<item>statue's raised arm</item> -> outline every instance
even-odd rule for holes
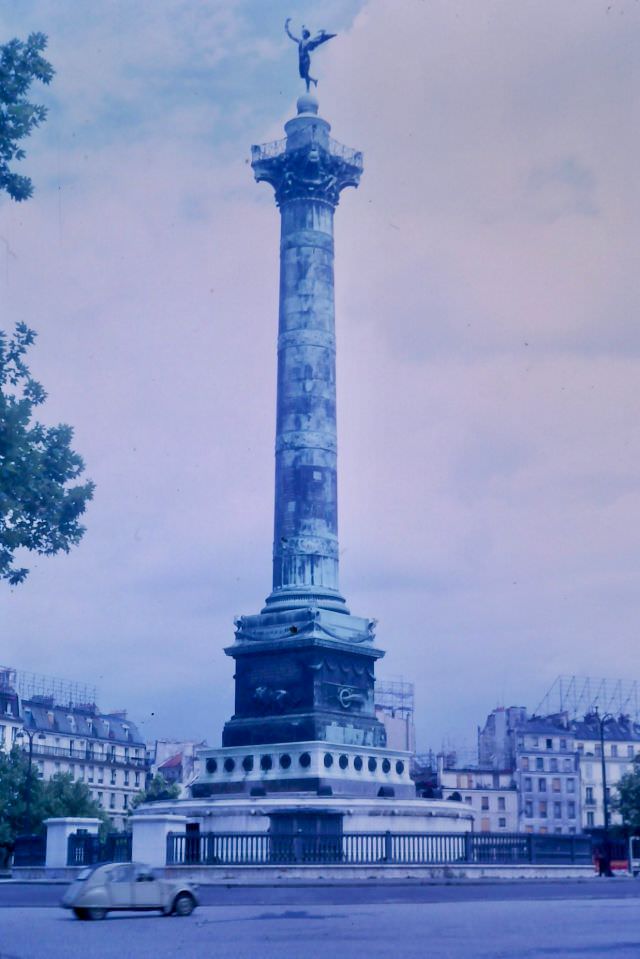
[[[310,32],[303,24],[301,38],[295,37],[291,31],[290,26],[291,18],[287,18],[285,22],[285,30],[287,34],[292,40],[298,44],[299,62],[299,71],[301,78],[305,81],[307,92],[309,91],[311,82],[317,87],[318,79],[311,77],[309,72],[311,62],[309,53],[320,45],[336,36],[324,30],[320,30],[313,38]]]
[[[295,37],[291,31],[289,25],[291,21],[291,18],[287,18],[285,22],[285,30],[290,39],[299,44],[299,38]]]

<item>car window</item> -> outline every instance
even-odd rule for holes
[[[76,877],[76,881],[85,881],[100,867],[94,866],[92,867],[88,867],[81,870]]]
[[[116,867],[109,872],[109,881],[114,882],[131,882],[134,878],[134,867],[130,864],[123,864],[123,865]]]

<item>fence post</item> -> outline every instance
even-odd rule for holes
[[[147,863],[151,868],[162,867],[167,864],[167,858],[168,845],[167,838],[169,833],[186,832],[187,817],[170,813],[150,813],[137,811],[131,816],[132,838],[132,861]],[[173,865],[177,864],[174,857]]]
[[[473,835],[470,831],[464,834],[464,860],[467,864],[472,862],[472,839]]]
[[[170,831],[167,833],[166,840],[166,861],[167,865],[173,865],[175,856],[174,849],[174,833]]]
[[[393,842],[392,833],[388,829],[385,833],[385,844],[384,861],[387,863],[393,862]]]
[[[84,830],[86,834],[97,835],[101,822],[99,818],[76,817],[57,817],[47,819],[44,824],[47,828],[46,849],[46,868],[52,868],[67,867],[68,861],[69,837],[76,834],[80,830]]]

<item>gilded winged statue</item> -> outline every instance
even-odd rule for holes
[[[311,82],[317,87],[318,80],[310,76],[309,72],[311,64],[311,60],[310,53],[320,45],[336,36],[336,34],[329,33],[322,29],[313,37],[309,31],[303,24],[302,29],[302,34],[300,38],[296,37],[291,31],[290,26],[291,18],[287,18],[285,22],[285,30],[287,34],[292,40],[298,44],[299,66],[300,77],[305,81],[307,92],[309,92]]]

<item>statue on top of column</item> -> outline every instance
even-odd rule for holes
[[[311,63],[310,52],[321,44],[333,38],[337,35],[329,33],[324,30],[320,30],[313,38],[310,32],[303,24],[301,38],[298,38],[291,32],[290,27],[291,18],[287,18],[285,22],[285,30],[287,34],[292,40],[298,44],[299,64],[299,69],[300,77],[305,81],[307,93],[309,91],[311,82],[317,87],[318,80],[310,76],[309,72]]]

